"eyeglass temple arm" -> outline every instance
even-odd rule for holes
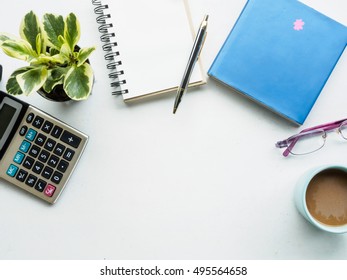
[[[343,122],[347,120],[347,119],[343,119],[341,120],[332,122],[324,124],[319,125],[305,129],[301,131],[300,132],[300,133],[314,130],[319,129],[329,130],[333,129],[337,127]]]
[[[292,149],[295,145],[299,138],[301,132],[302,133],[312,131],[318,129],[330,130],[335,128],[341,124],[342,122],[346,120],[347,119],[343,119],[341,120],[332,122],[324,124],[319,125],[305,129],[301,131],[297,134],[297,137],[293,138],[292,142],[287,146],[287,144],[286,140],[277,142],[276,145],[276,146],[280,148],[284,147],[288,147],[284,150],[283,155],[283,156],[287,157]]]

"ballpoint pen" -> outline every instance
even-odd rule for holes
[[[183,95],[189,83],[190,77],[193,71],[195,64],[198,59],[204,43],[206,37],[207,31],[207,27],[208,15],[205,15],[197,33],[194,43],[184,74],[180,85],[178,88],[176,97],[173,110],[174,115],[181,101]]]

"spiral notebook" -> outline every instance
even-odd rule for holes
[[[100,38],[105,52],[105,58],[111,81],[112,93],[123,96],[124,101],[129,101],[147,96],[176,91],[180,82],[194,42],[194,31],[192,27],[188,4],[187,0],[148,0],[144,1],[128,0],[99,1],[91,1],[95,6],[94,10],[101,34]],[[201,61],[196,66],[190,80],[190,86],[195,86],[207,83],[202,70]]]

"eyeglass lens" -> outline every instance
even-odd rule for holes
[[[318,150],[324,146],[325,141],[326,137],[326,133],[322,130],[317,130],[319,131],[314,131],[310,133],[305,134],[298,137],[295,144],[290,151],[292,154],[299,155],[311,153]],[[347,126],[343,129],[346,136],[347,134]]]
[[[339,131],[342,137],[347,140],[347,121],[346,121],[342,123],[339,128]]]

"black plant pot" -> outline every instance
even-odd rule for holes
[[[41,96],[51,101],[60,102],[64,102],[72,100],[65,92],[63,88],[63,85],[56,85],[50,93],[48,93],[41,88],[41,89],[37,91]]]

